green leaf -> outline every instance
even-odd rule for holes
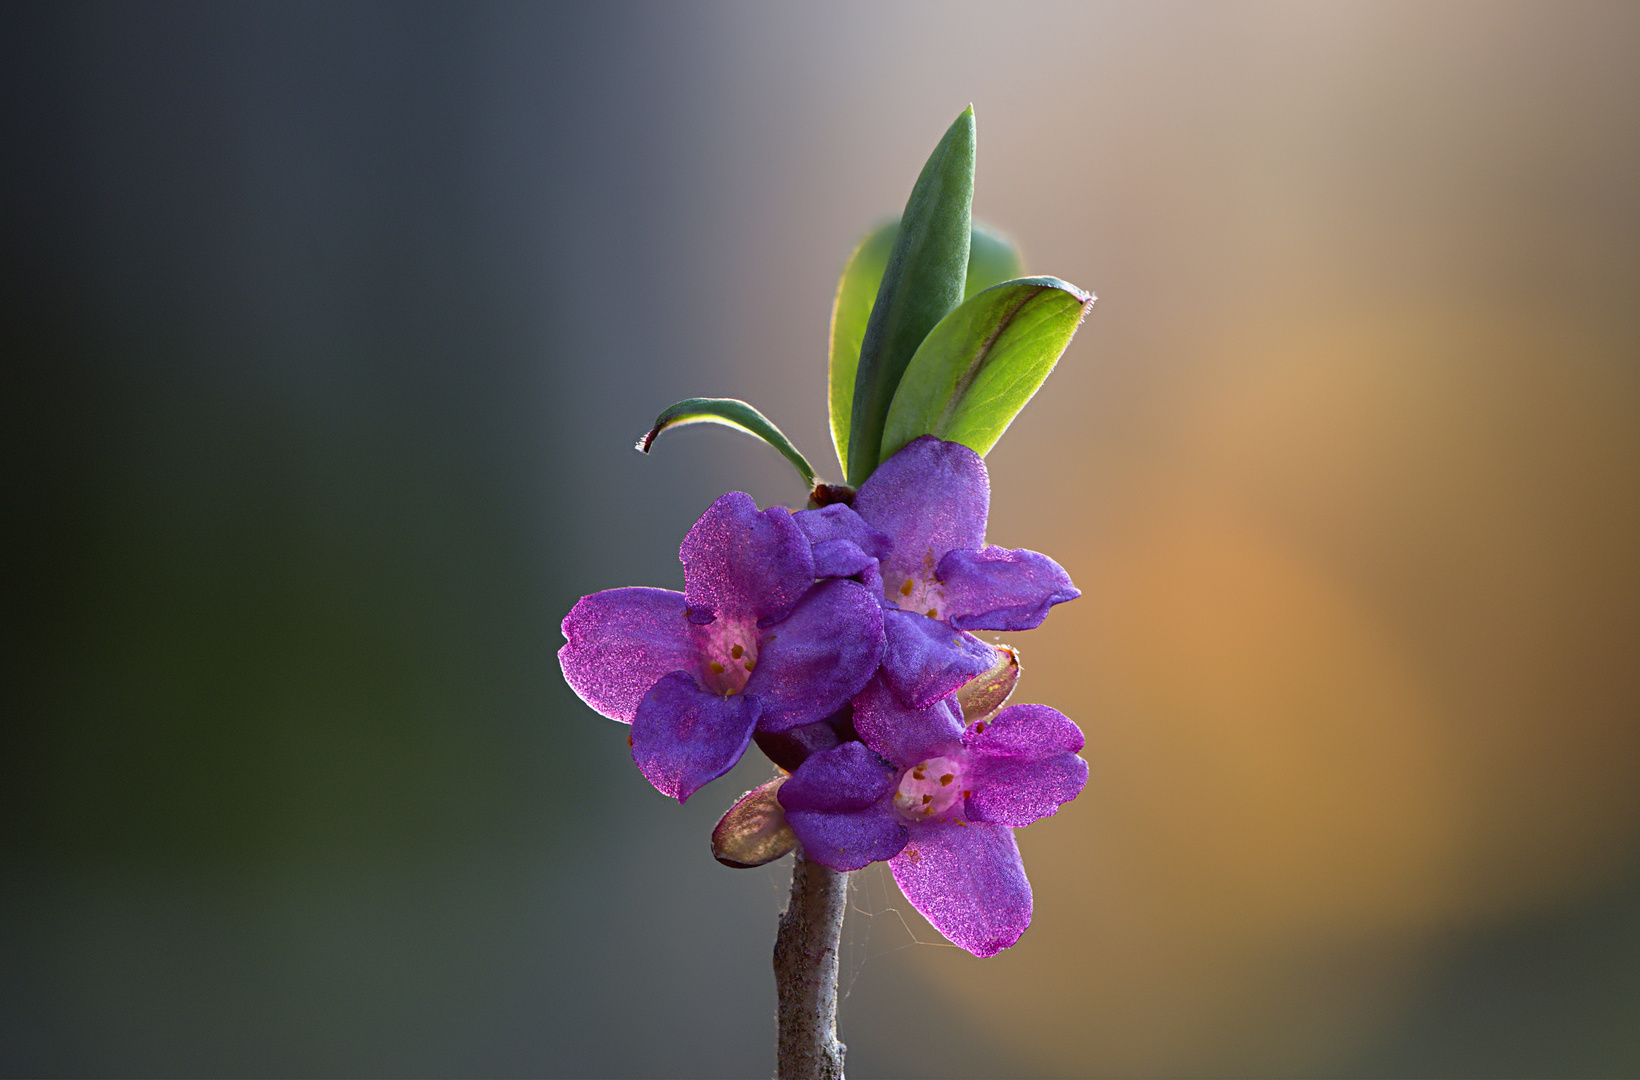
[[[964,291],[964,300],[997,284],[1024,276],[1023,256],[1017,246],[1006,236],[976,221],[972,227],[971,247]]]
[[[989,451],[1047,378],[1096,298],[1058,278],[1038,277],[1006,282],[979,293],[946,316],[927,336],[911,361],[891,405],[880,449],[884,460],[917,436],[928,434],[967,445],[983,456]]]
[[[848,475],[847,457],[853,398],[861,345],[870,313],[898,232],[898,219],[877,227],[864,238],[851,255],[840,278],[832,311],[830,339],[829,400],[831,435],[842,473]],[[1003,281],[1023,276],[1023,259],[1017,247],[1003,235],[977,222],[972,224],[970,254],[964,291],[965,298]]]
[[[951,125],[926,163],[911,193],[863,336],[851,409],[847,481],[856,488],[877,467],[886,415],[901,378],[917,347],[935,324],[962,301],[969,258],[975,141],[974,112],[970,106]]]
[[[854,390],[862,339],[898,230],[896,219],[876,228],[861,241],[849,258],[838,284],[831,318],[828,398],[832,439],[843,475],[848,474],[848,448]]]
[[[639,440],[634,448],[647,455],[656,438],[664,431],[691,424],[712,423],[732,428],[761,439],[785,456],[797,469],[806,486],[812,489],[816,482],[816,474],[805,458],[778,428],[756,409],[744,401],[725,398],[693,398],[679,402],[662,412],[651,429]]]

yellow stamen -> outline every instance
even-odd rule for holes
[[[731,656],[735,659],[739,659],[744,655],[744,650],[742,646],[736,643],[731,650]]]
[[[950,773],[942,775],[940,782],[942,786],[950,785],[954,778],[954,774],[948,774]]]
[[[711,671],[715,674],[723,674],[725,670],[725,666],[716,661],[712,661],[709,665]]]
[[[909,596],[913,590],[913,581],[909,578],[904,581],[899,590],[902,596]]]

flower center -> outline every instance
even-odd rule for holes
[[[903,816],[912,820],[923,820],[947,816],[966,793],[964,789],[964,768],[960,759],[942,756],[930,758],[910,767],[901,775],[894,798],[895,809]]]
[[[712,625],[700,653],[703,662],[702,679],[706,688],[725,697],[742,692],[756,664],[758,649],[757,629],[754,623],[721,620]]]
[[[933,552],[925,552],[922,569],[898,580],[885,576],[884,583],[885,597],[902,609],[937,619],[943,618],[944,602],[943,591],[935,576]]]

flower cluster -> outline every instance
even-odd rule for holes
[[[1010,650],[982,642],[971,630],[1016,631],[1037,627],[1052,606],[1080,595],[1058,563],[1036,552],[984,545],[990,486],[982,459],[966,446],[924,435],[877,468],[849,501],[794,513],[778,507],[760,511],[747,494],[725,494],[701,517],[682,543],[684,592],[629,587],[586,596],[566,616],[560,660],[569,685],[600,714],[630,724],[633,759],[655,788],[681,801],[731,768],[754,741],[787,774],[761,789],[763,828],[788,829],[807,857],[842,872],[885,859],[907,899],[950,941],[982,957],[1013,945],[1030,921],[1031,895],[1012,832],[1078,795],[1088,775],[1077,725],[1046,705],[1002,706],[1017,668]],[[760,861],[790,849],[776,842],[762,845]]]

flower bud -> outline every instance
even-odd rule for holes
[[[966,683],[955,692],[966,724],[987,716],[1001,708],[1013,691],[1020,675],[1020,666],[1017,651],[1006,645],[996,645],[997,660],[992,668]]]
[[[720,863],[735,868],[750,868],[770,863],[795,849],[797,839],[785,819],[784,812],[777,799],[777,792],[789,777],[783,774],[746,793],[725,813],[712,833],[712,853]]]

